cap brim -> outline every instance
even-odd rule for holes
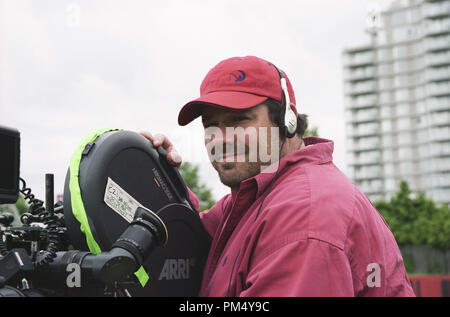
[[[216,92],[212,92],[188,103],[179,111],[178,121],[179,125],[184,126],[191,122],[202,114],[202,110],[204,106],[233,110],[241,110],[251,108],[260,104],[267,100],[269,97],[251,94],[237,91],[218,91]]]

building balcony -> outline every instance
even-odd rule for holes
[[[351,129],[352,135],[354,137],[364,137],[369,136],[378,135],[380,131],[378,123],[368,123],[370,124],[366,124],[360,125]]]
[[[347,67],[355,67],[366,66],[375,64],[376,59],[374,51],[363,51],[365,52],[361,52],[352,54],[345,54],[344,57],[344,65]]]
[[[354,178],[358,180],[381,179],[382,177],[382,171],[381,166],[375,166],[377,165],[373,166],[365,166],[358,168],[355,169]]]
[[[351,112],[351,117],[347,119],[352,123],[355,123],[368,122],[377,120],[378,116],[378,112],[376,108],[369,108],[371,109],[367,109],[356,111]]]
[[[429,98],[426,103],[426,111],[430,111],[431,112],[435,111],[450,110],[450,96],[446,96],[448,97],[439,97]]]
[[[366,194],[370,194],[381,193],[383,190],[383,185],[381,180],[375,179],[376,180],[368,181],[361,181],[357,184],[361,191],[362,191]]]
[[[426,38],[424,42],[425,44],[425,51],[437,51],[446,50],[450,49],[450,36],[446,36],[434,37]]]
[[[429,136],[428,136],[430,141],[444,141],[449,140],[450,142],[450,127],[448,126],[444,126],[442,127],[433,127],[430,131]]]
[[[430,2],[426,4],[422,7],[422,13],[423,17],[433,19],[439,18],[448,17],[450,16],[450,2],[448,1],[443,1],[439,2]]]
[[[450,158],[434,158],[436,159],[432,159],[428,168],[428,171],[431,172],[437,173],[446,172],[450,171]]]
[[[369,95],[353,96],[348,100],[350,101],[346,104],[350,104],[350,108],[360,108],[375,107],[377,104],[377,98],[375,94],[367,94]]]
[[[450,126],[450,111],[444,111],[442,112],[435,112],[430,114],[428,122],[428,126]],[[449,106],[450,108],[450,105],[448,105]]]
[[[376,86],[376,82],[371,80],[369,81],[360,81],[355,83],[349,84],[346,85],[346,93],[349,95],[357,96],[358,95],[371,94],[375,93],[377,88]]]
[[[439,35],[446,34],[450,33],[450,19],[442,19],[440,20],[429,20],[427,24],[426,25],[424,32],[424,36],[434,36]]]
[[[428,53],[425,57],[425,66],[433,66],[448,65],[450,64],[450,47],[449,50],[437,53],[432,54]]]
[[[425,80],[428,81],[438,81],[448,79],[450,79],[450,68],[448,65],[447,67],[431,68],[427,69],[425,72]]]
[[[450,95],[450,81],[445,81],[443,82],[433,82],[429,83],[426,87],[426,91],[427,95],[431,97],[434,96],[445,96]]]
[[[431,177],[430,182],[432,187],[436,188],[441,187],[449,187],[450,185],[450,173],[440,173],[436,174],[432,174]]]
[[[369,165],[379,165],[381,160],[381,156],[380,151],[371,151],[369,152],[354,153],[350,153],[349,157],[350,165],[354,166]]]
[[[380,142],[378,137],[367,137],[369,138],[356,139],[352,139],[350,142],[350,147],[351,151],[356,152],[375,150],[376,150],[380,148]]]
[[[450,142],[434,142],[430,144],[430,146],[429,157],[440,156],[450,156]]]
[[[376,77],[375,69],[372,65],[368,67],[364,67],[350,68],[345,69],[344,73],[345,79],[346,81],[353,82],[370,79],[372,79]]]

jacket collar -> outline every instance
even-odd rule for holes
[[[257,175],[241,182],[239,192],[247,190],[255,185],[257,186],[256,199],[262,194],[272,181],[273,177],[274,177],[279,163],[279,170],[277,178],[285,174],[293,168],[293,166],[300,165],[304,166],[313,164],[316,165],[332,162],[332,156],[334,148],[334,142],[330,140],[317,137],[307,137],[303,139],[306,147],[293,152],[288,155],[284,156],[281,160],[274,163]],[[235,197],[238,191],[231,190],[232,197]]]

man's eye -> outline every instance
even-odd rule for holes
[[[203,125],[205,129],[211,127],[217,126],[217,124],[213,123],[203,123]]]

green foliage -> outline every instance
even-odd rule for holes
[[[304,137],[306,137],[313,136],[318,137],[318,127],[314,127],[310,129],[305,130]]]
[[[15,204],[15,207],[16,207],[19,214],[21,215],[24,213],[28,211],[28,205],[22,195],[19,195],[19,198]],[[1,204],[0,207],[0,213],[4,212],[8,212],[12,213],[14,212],[13,208],[11,208],[14,204]]]
[[[381,200],[373,203],[374,205],[386,221],[391,229],[399,246],[414,245],[426,245],[444,250],[450,249],[450,209],[446,204],[439,207],[430,199],[426,198],[422,192],[412,193],[407,183],[402,181],[398,192],[388,201]]]
[[[21,213],[21,215],[26,212],[27,212],[29,207],[27,203],[21,194],[20,196],[19,194],[19,198],[16,203],[17,204],[15,204],[20,215]]]
[[[179,171],[185,182],[188,187],[196,194],[200,204],[200,211],[211,208],[215,203],[212,197],[211,191],[204,185],[200,183],[198,173],[198,166],[195,166],[185,161],[180,167]]]
[[[402,255],[406,271],[409,272],[414,272],[415,268],[415,265],[413,256],[410,254],[406,254],[402,253]]]

